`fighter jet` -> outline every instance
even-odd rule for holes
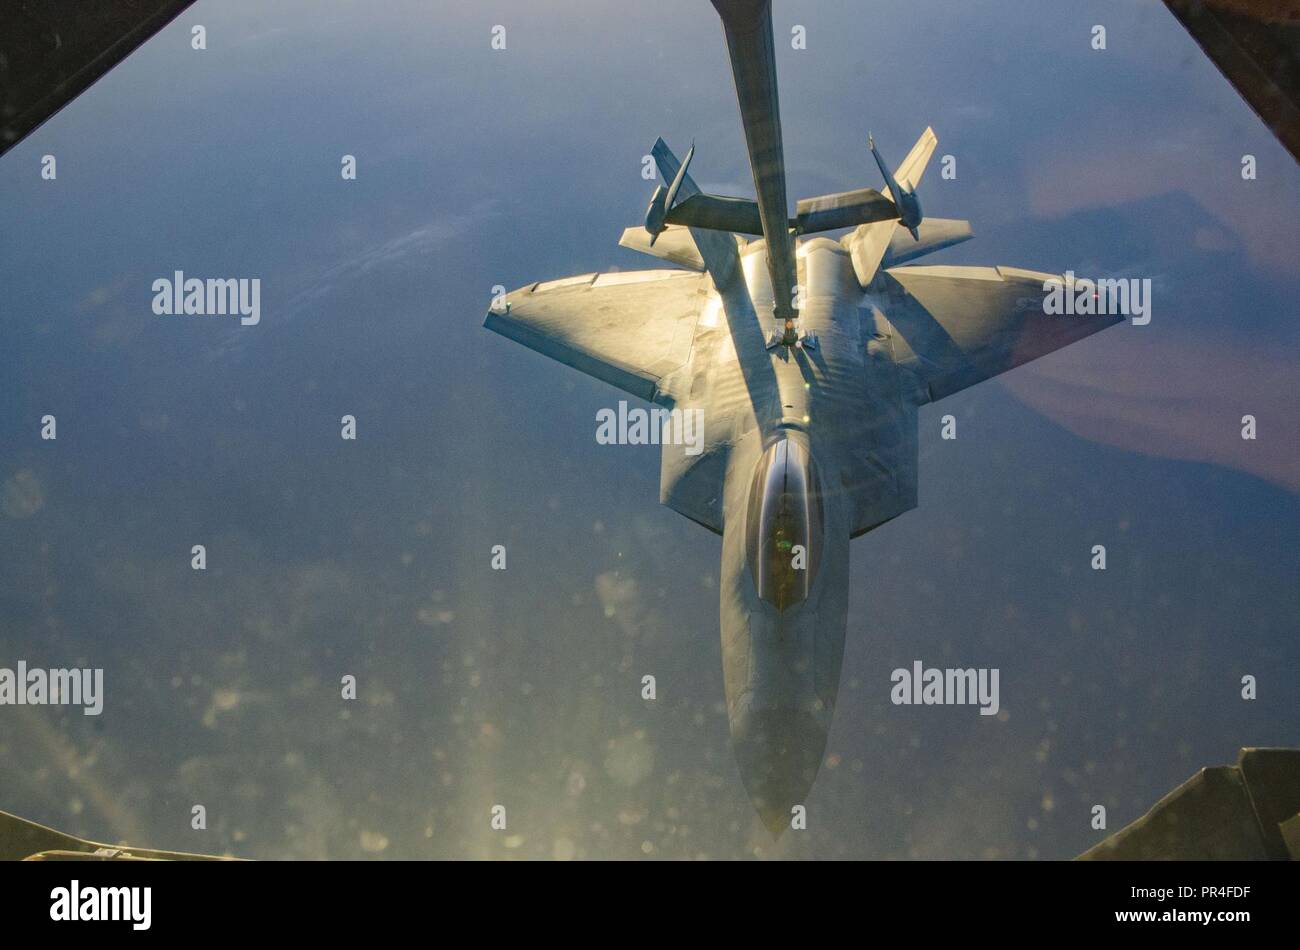
[[[663,444],[660,501],[722,537],[720,625],[726,707],[740,776],[766,827],[778,837],[805,800],[822,761],[836,699],[846,632],[850,541],[917,506],[918,409],[1120,322],[1114,315],[1049,316],[1043,303],[1050,289],[1072,288],[1066,277],[1006,267],[899,266],[973,236],[966,221],[924,218],[916,190],[938,141],[929,127],[892,173],[872,141],[868,147],[885,180],[883,192],[870,188],[800,200],[789,217],[770,0],[712,0],[724,28],[757,200],[703,194],[688,173],[694,146],[681,163],[660,138],[651,150],[660,178],[642,227],[627,228],[619,243],[670,263],[676,268],[592,274],[528,284],[493,304],[484,326],[663,409],[703,410],[703,450]],[[852,228],[836,241],[823,235]]]

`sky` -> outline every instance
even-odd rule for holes
[[[595,413],[627,396],[481,328],[493,287],[658,263],[616,245],[650,197],[640,161],[660,134],[679,152],[697,142],[693,175],[705,191],[753,195],[721,28],[704,0],[639,3],[199,2],[0,161],[0,665],[103,668],[105,709],[0,706],[0,809],[94,840],[257,858],[1070,858],[1100,840],[1091,809],[1104,804],[1113,832],[1202,767],[1233,763],[1241,746],[1300,745],[1300,605],[1297,594],[1300,170],[1159,2],[775,2],[775,31],[790,198],[879,185],[866,133],[895,164],[929,124],[957,171],[946,181],[933,163],[919,193],[927,214],[971,220],[976,238],[924,261],[1152,279],[1152,323],[1120,326],[921,411],[919,507],[853,543],[847,647],[834,725],[803,830],[773,841],[753,813],[732,757],[723,702],[718,623],[719,539],[659,504],[656,447],[598,445]],[[1000,668],[1002,714],[890,704],[890,671],[913,663]],[[261,279],[261,321],[154,314],[152,282],[173,274]],[[1090,570],[1092,545],[1107,545],[1107,570]],[[207,570],[191,570],[192,545],[206,545]],[[356,416],[357,440],[340,439],[342,415]],[[39,438],[44,414],[57,417],[57,440]],[[342,155],[357,157],[357,180],[341,179]],[[958,439],[939,438],[944,414],[957,418]],[[793,25],[806,27],[807,50],[789,48]],[[1240,438],[1244,414],[1257,417],[1258,439]],[[644,674],[656,676],[657,700],[640,698]],[[507,570],[489,568],[496,544],[507,547]],[[57,179],[41,179],[42,156],[56,156]],[[506,830],[490,827],[492,806],[506,807]],[[1093,25],[1106,26],[1106,50],[1091,48]],[[341,698],[342,677],[356,676],[357,699]],[[189,46],[196,24],[206,27],[207,50]],[[1257,699],[1240,697],[1245,675],[1257,677]]]

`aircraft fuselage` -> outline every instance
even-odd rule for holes
[[[788,825],[792,807],[803,803],[823,757],[838,688],[846,631],[850,538],[915,506],[916,406],[903,396],[907,386],[892,358],[874,352],[889,345],[889,328],[856,281],[848,252],[824,237],[801,244],[797,255],[800,282],[799,327],[816,334],[816,348],[764,347],[765,331],[774,324],[773,295],[761,243],[742,252],[743,284],[723,291],[716,325],[702,320],[684,376],[669,388],[689,394],[676,405],[704,413],[706,449],[695,461],[666,446],[663,497],[670,505],[695,467],[706,476],[711,465],[723,465],[720,618],[724,680],[730,726],[743,782],[765,822],[775,833]]]

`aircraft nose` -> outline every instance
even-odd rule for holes
[[[734,748],[742,780],[753,805],[771,834],[778,838],[790,827],[793,806],[802,804],[815,779],[826,745],[827,729],[814,713],[814,705],[806,707],[794,706],[761,707],[752,705],[737,711],[731,723]]]

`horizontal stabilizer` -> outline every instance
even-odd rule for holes
[[[657,242],[651,244],[651,237],[642,226],[626,228],[619,242],[621,246],[665,260],[690,270],[703,272],[706,268],[705,264],[688,229],[683,227],[670,226],[659,235]]]
[[[859,284],[865,289],[874,279],[885,254],[898,229],[898,222],[894,220],[864,224],[842,240],[842,244],[849,250],[852,264]]]
[[[919,239],[914,240],[908,235],[895,233],[886,251],[883,266],[892,267],[971,239],[973,235],[969,221],[950,219],[926,218],[918,227]]]

